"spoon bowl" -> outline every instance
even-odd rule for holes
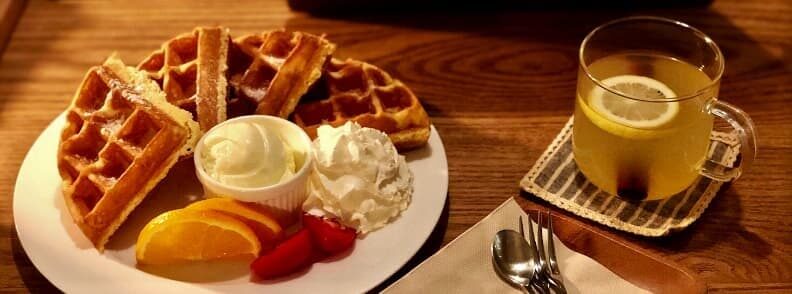
[[[492,244],[492,253],[494,266],[497,272],[501,277],[509,282],[527,289],[535,273],[536,265],[536,259],[532,254],[528,243],[521,234],[513,230],[501,230],[496,234]]]

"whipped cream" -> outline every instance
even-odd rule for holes
[[[211,131],[203,141],[204,146],[200,154],[205,172],[214,179],[224,184],[246,188],[250,188],[270,186],[287,180],[293,176],[296,168],[294,151],[280,136],[278,130],[269,129],[262,124],[254,122],[240,121],[221,126]]]
[[[357,229],[358,233],[365,234],[382,227],[400,215],[408,207],[413,190],[413,176],[407,165],[404,157],[398,154],[395,147],[386,134],[374,129],[361,127],[355,122],[348,122],[337,129],[327,125],[319,127],[317,139],[313,143],[315,165],[311,180],[311,192],[308,199],[304,204],[304,210],[314,213],[335,216],[343,225]]]

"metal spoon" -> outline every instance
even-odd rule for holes
[[[536,259],[531,253],[529,249],[529,245],[523,236],[519,233],[513,230],[501,230],[496,234],[492,244],[492,253],[494,266],[498,274],[507,281],[519,286],[526,292],[533,293],[530,289],[542,293],[541,289],[536,289],[531,286],[531,282],[534,277],[537,268]]]

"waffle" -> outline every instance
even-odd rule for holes
[[[167,103],[164,93],[143,73],[125,65],[117,58],[111,57],[102,65],[90,69],[65,114],[66,122],[60,138],[57,160],[65,203],[75,223],[98,250],[102,251],[109,238],[147,194],[167,173],[181,155],[190,153],[197,137],[198,126],[190,117],[189,113]]]
[[[292,116],[293,121],[304,129],[312,138],[316,138],[317,128],[324,123],[337,127],[348,121],[354,121],[363,126],[377,129],[386,133],[397,148],[401,151],[423,146],[428,141],[430,121],[427,114],[417,98],[410,89],[399,81],[391,78],[389,74],[374,66],[360,61],[349,59],[343,61],[333,58],[327,65],[321,78],[297,107]]]
[[[300,32],[287,32],[282,29],[265,33],[245,36],[235,40],[229,53],[229,81],[233,90],[229,107],[229,115],[233,116],[252,113],[271,115],[287,118],[293,111],[298,102],[312,84],[320,77],[322,67],[336,47],[322,37]]]
[[[205,132],[215,125],[226,120],[226,108],[227,82],[226,77],[228,48],[230,39],[227,28],[196,28],[193,32],[180,35],[164,43],[161,48],[150,55],[139,64],[138,68],[147,72],[149,76],[160,85],[170,103],[190,112],[199,124],[202,131]]]

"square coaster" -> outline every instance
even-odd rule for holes
[[[616,229],[644,236],[663,236],[675,231],[681,230],[693,223],[710,203],[724,182],[716,181],[700,175],[688,189],[663,200],[649,201],[628,201],[601,190],[587,180],[575,163],[572,150],[572,127],[573,121],[571,117],[559,134],[521,181],[520,185],[525,191],[545,200],[558,207]],[[712,160],[731,167],[739,153],[739,143],[736,137],[730,134],[719,132],[711,132],[711,142],[707,156]]]

